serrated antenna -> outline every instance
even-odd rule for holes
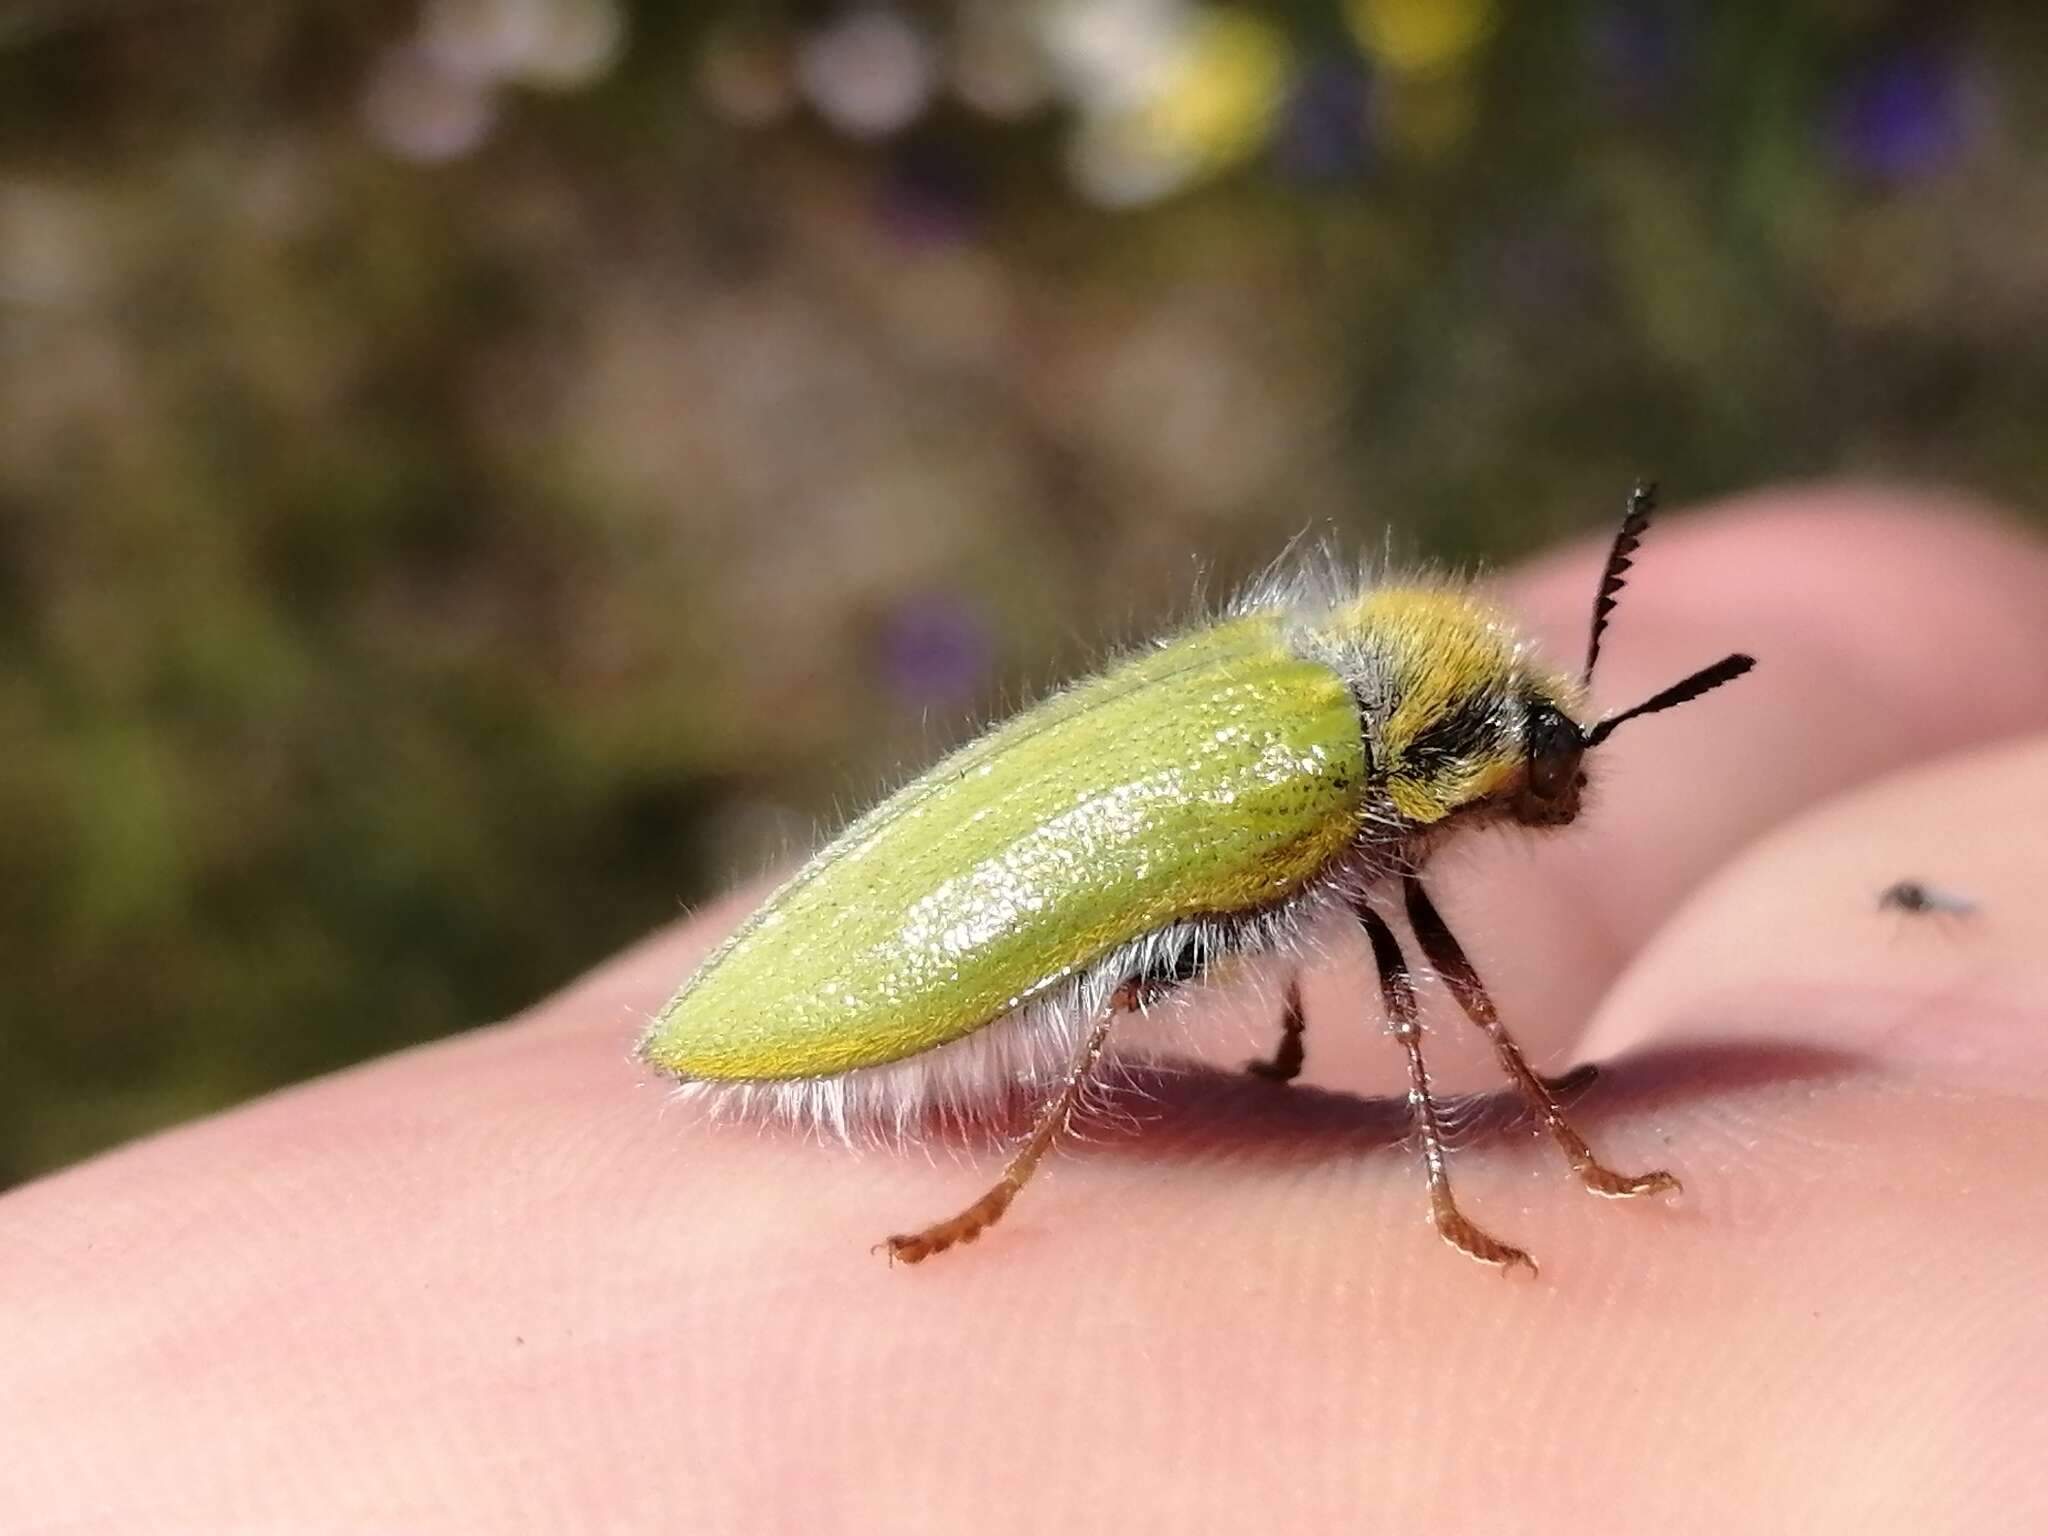
[[[1632,564],[1633,557],[1655,512],[1658,491],[1655,482],[1638,481],[1630,493],[1624,519],[1608,555],[1596,600],[1583,679],[1590,684],[1606,628]]]
[[[1602,719],[1584,733],[1584,744],[1588,749],[1600,745],[1623,723],[1643,716],[1660,712],[1690,701],[1746,674],[1755,667],[1755,659],[1747,654],[1735,653],[1693,674],[1632,708]]]

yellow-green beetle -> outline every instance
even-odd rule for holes
[[[1597,593],[1586,665],[1577,679],[1544,668],[1501,615],[1466,588],[1446,583],[1365,585],[1315,573],[1263,582],[1216,621],[1169,638],[1047,699],[954,753],[845,829],[718,948],[652,1020],[641,1056],[691,1087],[785,1119],[834,1127],[909,1126],[1024,1091],[1044,1101],[1033,1130],[996,1185],[962,1213],[886,1245],[911,1263],[975,1236],[1001,1216],[1073,1111],[1116,1017],[1200,976],[1220,957],[1279,946],[1336,904],[1353,910],[1373,946],[1392,1030],[1406,1051],[1433,1218],[1444,1239],[1483,1263],[1534,1268],[1527,1254],[1490,1236],[1458,1212],[1451,1194],[1407,961],[1369,893],[1398,883],[1419,944],[1590,1189],[1615,1197],[1675,1188],[1668,1173],[1625,1176],[1603,1167],[1563,1118],[1554,1088],[1527,1067],[1472,966],[1419,882],[1427,857],[1451,831],[1497,819],[1548,827],[1573,821],[1585,782],[1581,758],[1624,721],[1687,701],[1750,670],[1752,658],[1732,654],[1623,713],[1578,724],[1603,631],[1654,503],[1653,486],[1633,492]],[[1285,1082],[1302,1066],[1300,997],[1290,985],[1279,1053],[1252,1069]]]

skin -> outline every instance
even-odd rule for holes
[[[13,1530],[895,1530],[2027,1530],[2048,1521],[2048,1309],[2040,1305],[2048,1222],[2048,552],[1950,501],[1849,490],[1768,496],[1653,533],[1608,644],[1600,700],[1626,704],[1738,643],[1762,658],[1754,678],[1615,737],[1580,825],[1540,839],[1499,835],[1439,863],[1431,883],[1533,1061],[1550,1072],[1592,1056],[1605,1075],[1573,1101],[1576,1123],[1618,1167],[1671,1166],[1687,1183],[1677,1202],[1591,1200],[1504,1096],[1487,1102],[1452,1164],[1464,1208],[1544,1263],[1537,1281],[1471,1265],[1432,1236],[1398,1105],[1354,1096],[1399,1090],[1402,1054],[1382,1032],[1362,938],[1331,936],[1332,961],[1306,979],[1308,1073],[1290,1090],[1234,1072],[1278,1040],[1278,976],[1176,1010],[1220,1068],[1155,1080],[1142,1136],[1110,1126],[1059,1153],[989,1240],[914,1269],[889,1268],[868,1245],[973,1196],[999,1154],[862,1155],[667,1116],[627,1059],[637,1022],[750,903],[749,892],[649,941],[512,1023],[363,1067],[126,1149],[0,1199],[0,1397],[9,1431],[0,1498]],[[1598,553],[1591,542],[1514,579],[1507,593],[1568,658],[1577,653]],[[1494,1086],[1475,1033],[1425,987],[1438,1079]],[[1967,919],[1878,911],[1877,893],[1908,875],[1973,898]]]

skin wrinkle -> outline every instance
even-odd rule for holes
[[[2014,1069],[2042,1064],[2048,1031],[1999,1026],[1929,1079],[1894,1032],[1866,1038],[1831,957],[1934,957],[1952,982],[1957,935],[1906,945],[1873,893],[1906,872],[1969,891],[1984,904],[1965,978],[2016,1020],[2042,974],[2041,893],[2012,872],[2048,866],[2039,794],[1976,818],[1990,758],[2038,787],[2048,745],[2020,744],[1893,782],[1956,824],[1886,808],[1821,813],[1733,860],[1631,963],[1585,1042],[1609,1070],[1573,1110],[1615,1162],[1670,1163],[1689,1187],[1673,1209],[1618,1209],[1584,1196],[1532,1128],[1477,1140],[1453,1166],[1466,1208],[1547,1259],[1542,1285],[1508,1284],[1445,1253],[1429,1233],[1396,1106],[1196,1072],[1165,1079],[1145,1132],[1059,1158],[994,1246],[892,1273],[865,1244],[972,1186],[950,1167],[697,1128],[633,1081],[632,1027],[750,901],[743,896],[629,953],[510,1026],[391,1058],[122,1151],[0,1200],[0,1314],[15,1324],[0,1376],[14,1442],[0,1467],[0,1506],[27,1528],[365,1530],[588,1528],[838,1529],[885,1514],[892,1531],[1351,1529],[1364,1509],[1386,1529],[2018,1530],[2048,1522],[2038,1370],[2048,1339],[2036,1295],[2048,1233],[2048,1125]],[[1457,897],[1485,866],[1443,871],[1447,909],[1517,1030],[1552,959],[1536,917],[1556,903],[1570,832],[1522,860],[1509,921],[1463,927]],[[1354,996],[1370,982],[1348,953],[1309,988],[1308,1071],[1325,1085],[1366,1081],[1359,1064],[1398,1055]],[[1999,667],[1914,722],[1934,742],[2048,720],[2039,678]],[[1628,777],[1586,819],[1619,825],[1697,767],[1683,738],[1644,731]],[[1683,891],[1699,882],[1653,847],[1609,844],[1595,857]],[[1840,1021],[1781,988],[1789,963],[1760,949],[1775,934],[1843,1004]],[[1797,751],[1847,782],[1865,774],[1857,744],[1801,738]],[[1983,1024],[1965,987],[1924,1030],[1960,1045]],[[1923,570],[1926,581],[1970,591],[1982,543]],[[1622,605],[1603,667],[1636,652],[1635,593]],[[1690,644],[1746,643],[1704,611]],[[2031,551],[1997,547],[2006,601]],[[1837,557],[1814,581],[1854,582],[1855,564]],[[1997,622],[2025,637],[2042,621],[2018,609]],[[1663,530],[1680,552],[1710,527]]]

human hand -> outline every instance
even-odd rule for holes
[[[2021,1529],[2048,1520],[2048,1318],[2038,1300],[2048,1216],[2048,553],[1947,503],[1849,491],[1774,496],[1656,532],[1606,648],[1602,701],[1627,702],[1734,647],[1761,658],[1753,679],[1615,738],[1584,821],[1540,840],[1497,835],[1435,868],[1432,885],[1533,1061],[1604,1066],[1571,1113],[1609,1163],[1681,1174],[1677,1202],[1590,1201],[1535,1130],[1498,1100],[1453,1154],[1463,1208],[1544,1263],[1536,1282],[1476,1267],[1435,1240],[1397,1104],[1403,1072],[1355,938],[1307,981],[1308,1074],[1290,1089],[1222,1070],[1157,1077],[1137,1119],[1060,1154],[986,1240],[910,1270],[871,1255],[875,1240],[954,1210],[984,1187],[997,1155],[849,1154],[776,1133],[699,1125],[629,1060],[638,1024],[747,904],[736,899],[653,939],[511,1024],[380,1061],[120,1151],[0,1199],[6,1530],[1479,1530]],[[1272,979],[1175,1005],[1176,1022],[1223,1069],[1272,1044]],[[1511,596],[1563,658],[1576,653],[1598,554],[1592,542],[1511,581]],[[1434,1055],[1455,1087],[1492,1086],[1468,1027],[1433,994]],[[1971,917],[1879,912],[1876,893],[1906,875],[1970,895]]]

